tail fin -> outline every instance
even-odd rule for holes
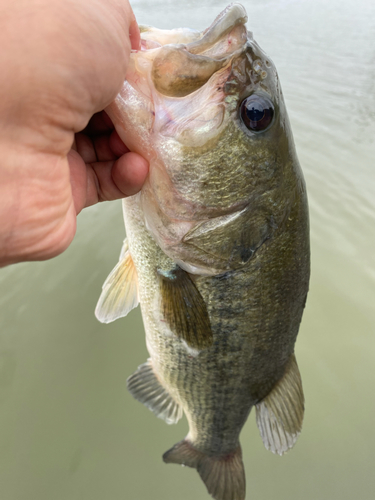
[[[191,443],[185,439],[177,444],[163,455],[164,462],[184,465],[189,467],[196,468],[208,491],[215,500],[245,500],[246,487],[245,474],[242,459],[242,452],[240,446],[233,452],[224,456],[209,456],[195,449]]]

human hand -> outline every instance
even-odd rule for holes
[[[114,99],[124,80],[131,48],[139,48],[140,34],[128,0],[28,0],[0,0],[0,43],[3,48],[0,52],[0,265],[26,260],[41,260],[60,254],[70,243],[76,231],[76,216],[81,209],[99,201],[112,200],[136,193],[141,188],[148,171],[148,163],[137,154],[129,152],[116,133],[107,115],[101,111]]]

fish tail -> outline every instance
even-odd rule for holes
[[[186,439],[177,444],[163,455],[164,462],[180,464],[189,467],[196,468],[208,491],[215,500],[245,500],[246,484],[244,468],[242,458],[242,451],[240,446],[234,451],[228,454],[219,456],[209,456],[195,449],[193,445]]]

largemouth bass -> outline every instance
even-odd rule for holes
[[[108,112],[119,134],[130,148],[150,160],[150,172],[142,191],[123,202],[127,238],[118,263],[105,282],[96,310],[98,320],[109,322],[125,315],[140,302],[150,357],[128,380],[128,388],[134,397],[168,423],[175,423],[185,414],[190,425],[187,437],[164,454],[164,461],[196,468],[211,495],[217,500],[243,500],[245,496],[245,478],[239,436],[251,410],[255,406],[257,425],[266,448],[281,455],[293,446],[301,430],[304,411],[304,398],[294,347],[307,295],[309,276],[309,234],[306,190],[296,153],[278,76],[274,65],[246,29],[246,10],[239,4],[230,4],[203,33],[191,29],[162,30],[142,26],[142,49],[132,53],[126,82]]]

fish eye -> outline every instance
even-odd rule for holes
[[[270,99],[264,96],[253,94],[243,100],[240,106],[240,112],[241,120],[248,129],[255,132],[260,132],[266,130],[272,123],[274,115],[274,107]]]

